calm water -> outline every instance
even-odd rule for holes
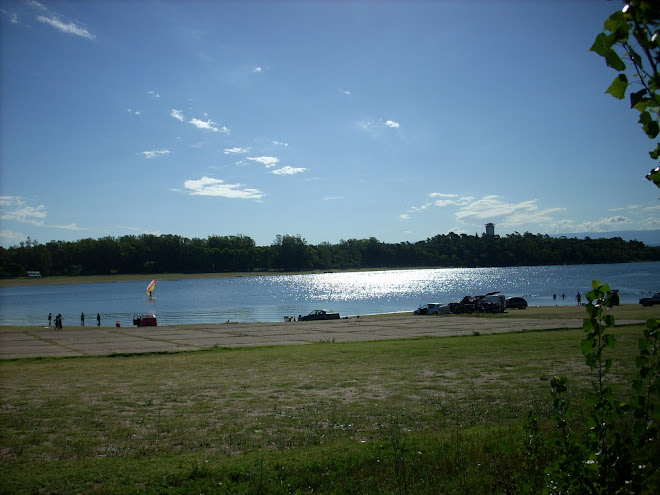
[[[160,324],[242,322],[282,321],[284,316],[304,314],[319,308],[339,312],[342,316],[407,311],[411,311],[423,303],[458,301],[464,296],[499,291],[507,296],[524,296],[530,305],[574,305],[577,292],[589,292],[593,278],[620,290],[621,303],[637,303],[640,295],[660,290],[660,262],[650,263],[561,266],[400,270],[370,272],[174,280],[158,280],[154,300],[148,300],[145,291],[149,279],[139,282],[122,282],[0,288],[0,325],[46,325],[48,312],[63,314],[65,326],[80,325],[80,312],[86,313],[86,325],[96,325],[96,312],[101,313],[103,325],[112,325],[117,319],[125,326],[131,326],[133,313],[156,312]],[[558,295],[557,301],[553,301],[553,292]],[[560,297],[563,292],[567,297],[564,301]]]

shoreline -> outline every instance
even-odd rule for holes
[[[179,328],[221,328],[229,325],[250,327],[251,326],[318,324],[327,325],[333,322],[360,320],[386,320],[399,317],[407,317],[421,322],[457,319],[470,317],[479,321],[498,320],[537,319],[583,319],[587,317],[585,305],[573,305],[535,306],[528,306],[526,310],[508,309],[501,313],[479,313],[436,315],[414,315],[412,311],[396,311],[392,312],[342,316],[339,320],[327,320],[300,322],[272,321],[238,321],[179,323],[160,324],[156,327],[139,327],[128,324],[118,328],[113,324],[106,324],[98,326],[91,319],[89,325],[81,326],[75,324],[65,325],[65,329],[69,331],[88,331],[94,329],[101,329],[123,331],[132,329]],[[656,306],[644,307],[638,304],[623,304],[611,308],[611,314],[617,319],[646,321],[651,318],[660,319],[660,305]],[[0,333],[17,332],[38,332],[54,330],[54,326],[42,325],[0,325]]]
[[[81,357],[185,352],[202,350],[328,343],[340,343],[456,336],[476,336],[503,333],[569,329],[581,332],[586,312],[583,306],[569,307],[529,307],[525,310],[512,310],[498,315],[456,315],[416,316],[411,313],[396,313],[322,321],[251,323],[226,323],[169,325],[150,327],[73,326],[58,330],[53,327],[0,327],[0,360],[31,358]],[[638,325],[642,327],[646,319],[660,317],[660,307],[643,308],[629,305],[612,308],[618,326]]]

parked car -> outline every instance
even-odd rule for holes
[[[638,302],[643,306],[652,306],[656,304],[660,304],[660,292],[656,292],[653,296],[649,297],[641,298]]]
[[[331,313],[326,310],[314,310],[307,315],[299,317],[299,321],[306,321],[323,320],[340,319],[339,313]]]
[[[157,319],[155,314],[144,314],[140,315],[133,315],[133,324],[138,327],[151,326],[157,326]]]
[[[451,312],[449,304],[433,303],[429,303],[423,305],[416,309],[412,312],[416,315],[433,315],[448,314]]]
[[[520,297],[511,297],[507,299],[506,300],[506,308],[509,309],[526,309],[528,305],[527,301],[524,298]]]
[[[426,315],[439,314],[437,310],[437,309],[440,305],[440,303],[430,303],[422,305],[419,308],[415,309],[413,313],[416,315]]]

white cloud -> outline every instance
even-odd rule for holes
[[[22,233],[9,230],[2,230],[0,233],[0,245],[7,247],[15,246],[27,239],[26,235]]]
[[[12,24],[19,24],[18,16],[17,14],[12,12],[10,13],[3,9],[0,9],[0,13],[9,17],[9,22]]]
[[[253,67],[252,72],[257,73],[259,73],[263,71],[263,68],[261,67]]]
[[[263,197],[265,194],[257,189],[245,188],[240,184],[227,184],[222,180],[204,176],[198,180],[188,180],[184,182],[184,187],[190,195],[212,196],[219,197],[223,197],[235,199],[253,199],[257,200]]]
[[[79,231],[88,230],[86,229],[78,226],[74,223],[66,225],[55,225],[52,227],[67,230],[75,231]]]
[[[54,17],[38,16],[37,21],[47,24],[51,26],[59,31],[67,34],[71,34],[88,39],[93,40],[96,36],[88,32],[85,28],[75,24],[76,23],[65,23]]]
[[[45,207],[43,204],[35,206],[28,205],[21,197],[9,196],[0,197],[0,219],[42,226],[47,215]]]
[[[408,220],[410,219],[410,215],[408,214],[403,214],[399,215],[399,218],[403,220]]]
[[[152,97],[157,99],[160,98],[160,94],[152,90],[149,90],[148,93]]]
[[[289,145],[288,143],[282,142],[275,140],[273,140],[272,143],[273,144],[277,146],[279,146],[288,147]]]
[[[141,116],[141,111],[134,110],[130,108],[127,109],[128,113],[139,116],[140,114]]]
[[[40,3],[35,0],[27,0],[25,3],[29,6],[35,8],[39,10],[46,11],[47,9],[44,5]]]
[[[531,208],[536,208],[535,204],[536,200],[532,200],[514,204],[505,202],[501,200],[495,195],[490,195],[481,199],[471,202],[460,210],[457,214],[457,219],[463,221],[469,221],[473,220],[482,221],[488,220],[492,221],[494,218],[512,214],[517,212],[529,210]]]
[[[453,194],[437,193],[432,193],[428,196],[433,197],[454,198],[459,196],[457,194]]]
[[[185,120],[181,111],[176,109],[172,109],[170,115],[172,117],[182,122]]]
[[[140,153],[147,159],[151,159],[155,158],[159,156],[165,156],[170,154],[170,150],[162,149],[164,150],[160,150],[144,151]]]
[[[233,148],[228,148],[224,149],[224,154],[244,154],[250,151],[246,148],[235,147]]]
[[[641,228],[647,230],[651,230],[660,229],[660,218],[656,217],[649,217],[647,218],[641,219],[639,222]]]
[[[214,126],[218,125],[211,120],[204,121],[196,118],[194,118],[189,121],[189,123],[200,129],[210,130],[214,132],[219,132],[228,134],[231,131],[226,127],[224,126],[220,128]]]
[[[279,164],[279,159],[275,157],[263,156],[259,157],[247,157],[247,160],[255,161],[262,164],[267,168],[269,168],[274,167],[278,162]]]
[[[400,126],[399,123],[395,122],[391,120],[387,120],[385,123],[386,126],[392,128],[397,128]]]
[[[304,172],[308,169],[304,168],[296,168],[289,166],[282,167],[284,168],[274,170],[272,173],[278,175],[292,175]]]
[[[351,95],[351,92],[348,90],[339,89],[339,92],[345,95]]]

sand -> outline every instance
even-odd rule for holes
[[[536,310],[514,311],[488,317],[455,315],[427,316],[415,316],[409,313],[346,318],[328,321],[309,322],[244,323],[196,324],[149,327],[66,327],[62,330],[56,330],[52,327],[4,327],[0,333],[0,359],[109,355],[128,353],[177,352],[222,347],[233,348],[237,347],[310,344],[322,342],[349,342],[405,338],[467,335],[554,329],[580,329],[585,315],[584,308],[549,308],[540,313]],[[617,319],[617,324],[638,324],[643,319]]]

